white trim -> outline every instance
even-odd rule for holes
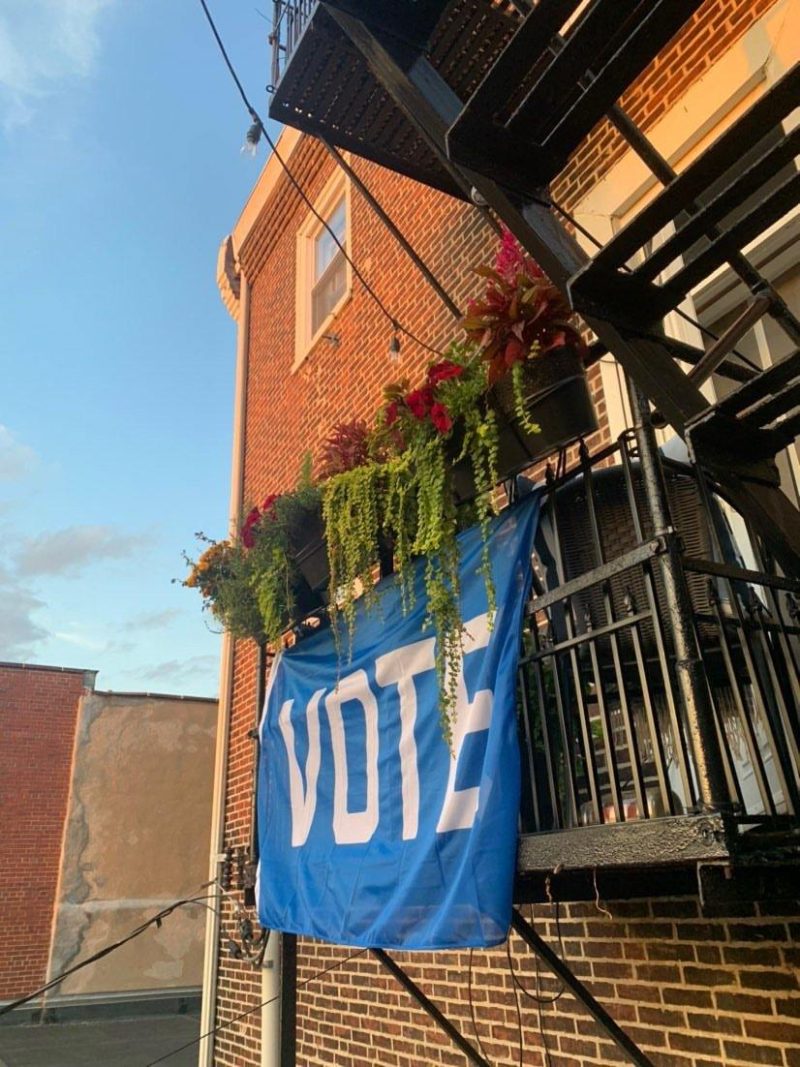
[[[297,234],[296,266],[295,335],[295,357],[291,368],[293,372],[302,364],[324,333],[328,331],[336,318],[351,296],[353,287],[352,268],[350,262],[346,262],[346,284],[344,293],[333,309],[316,331],[312,331],[312,294],[314,282],[314,251],[315,241],[324,228],[314,213],[309,211]],[[350,256],[352,247],[352,206],[351,183],[343,171],[338,167],[331,176],[314,204],[314,210],[327,220],[344,195],[345,203],[345,246]]]
[[[791,479],[791,494],[796,505],[800,497],[800,458],[796,447],[792,442],[784,451],[788,460]],[[767,368],[774,363],[763,319],[757,322],[754,327],[754,334],[762,365]],[[784,486],[785,493],[788,487]],[[791,495],[787,492],[787,496]]]
[[[282,978],[282,935],[272,930],[263,961],[261,998],[263,1005],[261,1011],[261,1067],[281,1067],[281,1019],[283,1006],[281,994]]]
[[[787,214],[743,250],[749,260],[764,276],[768,281],[773,282],[788,270],[797,265],[800,254],[798,247],[800,240],[800,206]],[[749,290],[728,265],[724,265],[693,290],[693,298],[699,313],[706,317],[711,313],[716,320],[742,304],[749,294]]]
[[[226,795],[228,766],[230,717],[233,694],[233,669],[234,641],[226,632],[222,641],[218,713],[209,864],[209,881],[215,881],[219,874],[219,858],[224,844]],[[240,293],[238,305],[237,353],[229,511],[230,532],[238,527],[243,499],[245,429],[249,351],[250,309],[250,288],[244,273],[239,272]],[[218,906],[207,914],[204,956],[200,1034],[208,1034],[214,1029],[217,1000],[221,896],[217,898]],[[214,1040],[212,1036],[200,1040],[198,1051],[198,1067],[211,1067],[214,1060]]]
[[[273,152],[271,153],[233,228],[232,235],[234,249],[237,254],[257,223],[260,215],[283,174],[283,168]],[[284,162],[289,163],[304,135],[296,128],[285,126],[275,146]]]

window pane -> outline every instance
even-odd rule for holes
[[[346,291],[347,279],[346,262],[342,253],[337,248],[335,258],[328,266],[323,275],[314,287],[312,293],[312,333],[315,334],[335,307]]]
[[[323,228],[315,239],[315,252],[314,281],[318,282],[337,254],[341,255],[340,250],[328,229]],[[340,242],[344,246],[346,235],[346,206],[344,196],[326,220]]]

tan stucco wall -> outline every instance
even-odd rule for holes
[[[130,932],[137,925],[178,898],[200,896],[200,884],[206,880],[210,831],[216,701],[92,693],[83,698],[75,748],[69,811],[62,855],[61,885],[54,924],[50,974],[57,974]],[[57,996],[191,988],[201,986],[205,907],[196,905],[180,909],[127,945],[61,983]]]

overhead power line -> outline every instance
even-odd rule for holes
[[[177,900],[148,919],[121,939],[105,947],[96,953],[61,973],[36,990],[26,995],[0,1007],[0,1017],[41,996],[73,974],[105,957],[139,936],[154,925],[160,927],[164,919],[181,907],[191,905],[202,904],[206,901],[218,899],[215,894]]]
[[[244,1018],[258,1011],[280,999],[281,994],[277,994],[236,1015],[194,1039],[149,1062],[143,1067],[151,1067],[164,1062],[181,1052],[198,1044],[203,1040],[218,1033]],[[328,966],[296,984],[296,988],[300,989],[316,981],[368,951],[364,948],[356,951]]]

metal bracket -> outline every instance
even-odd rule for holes
[[[653,1062],[616,1023],[562,959],[556,954],[531,925],[517,910],[513,908],[511,923],[513,929],[544,962],[578,1001],[584,1005],[604,1033],[620,1050],[629,1062],[640,1067],[654,1067]]]
[[[371,953],[397,980],[419,1005],[439,1026],[468,1058],[470,1062],[481,1067],[491,1067],[487,1060],[466,1040],[460,1032],[447,1018],[434,1003],[430,1000],[407,974],[383,949],[372,948]]]

